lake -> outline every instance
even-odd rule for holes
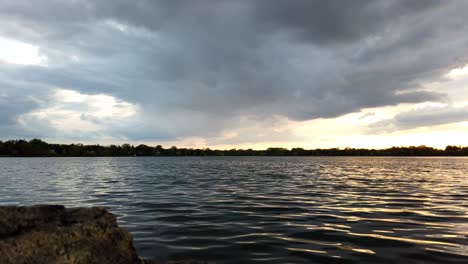
[[[62,204],[70,207],[87,206],[104,206],[118,216],[119,223],[133,234],[138,253],[144,257],[159,259],[192,259],[210,261],[217,263],[468,263],[468,158],[320,157],[197,157],[182,158],[127,157],[119,158],[0,158],[0,205]]]

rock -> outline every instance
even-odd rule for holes
[[[139,258],[133,245],[131,234],[117,225],[116,217],[102,208],[83,208],[67,209],[62,206],[41,205],[29,207],[0,207],[0,263],[4,264],[15,263],[26,263],[30,264],[41,263],[79,264],[98,263],[127,264],[146,263]]]

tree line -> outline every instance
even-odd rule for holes
[[[184,148],[178,148],[174,146],[169,148],[163,148],[160,144],[154,147],[141,144],[136,146],[128,144],[103,146],[99,145],[67,144],[50,144],[39,139],[33,139],[29,141],[25,140],[16,140],[0,141],[0,157],[83,157],[87,156],[91,157],[96,156],[468,156],[468,147],[448,146],[443,150],[425,146],[395,147],[384,149],[340,148],[320,149],[307,150],[302,148],[294,148],[290,149],[282,148],[269,148],[265,150],[241,149],[219,150],[215,150],[207,148],[202,149]]]

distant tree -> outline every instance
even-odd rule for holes
[[[160,155],[164,155],[164,150],[162,146],[161,145],[157,145],[155,148],[155,155],[159,156]]]
[[[306,150],[302,148],[294,148],[290,150],[284,148],[272,147],[265,150],[241,149],[217,150],[213,150],[209,148],[202,149],[182,148],[177,148],[176,146],[166,149],[159,145],[153,147],[141,144],[136,147],[128,144],[124,144],[120,146],[114,145],[107,146],[75,144],[49,144],[39,139],[33,139],[29,141],[21,139],[15,140],[0,141],[0,156],[24,157],[37,156],[140,156],[336,156],[340,155],[345,156],[445,156],[468,156],[468,147],[452,146],[448,146],[443,150],[425,146],[395,147],[384,149],[360,149],[350,148],[340,149],[336,148],[324,149],[316,149]]]
[[[450,156],[461,156],[463,153],[463,149],[461,147],[455,146],[447,146],[445,149],[445,153]]]
[[[135,154],[138,156],[150,156],[154,155],[155,152],[153,148],[143,144],[139,145],[135,148]]]

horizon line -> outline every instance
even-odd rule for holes
[[[0,143],[15,142],[24,141],[30,143],[33,141],[40,141],[49,145],[60,145],[69,146],[73,145],[90,146],[110,147],[113,146],[121,147],[127,145],[135,148],[139,146],[145,146],[153,148],[160,146],[164,149],[172,149],[170,148],[193,150],[204,150],[219,151],[242,150],[263,151],[267,151],[271,149],[278,149],[291,151],[295,149],[298,150],[310,151],[315,150],[374,150],[378,151],[399,148],[420,148],[420,149],[424,148],[442,151],[444,151],[449,147],[454,147],[462,149],[468,148],[468,146],[458,145],[447,145],[443,148],[434,147],[426,145],[395,145],[388,147],[377,148],[355,147],[321,147],[307,148],[299,146],[289,147],[270,146],[266,148],[216,148],[207,146],[201,147],[179,147],[174,145],[170,146],[164,146],[161,144],[151,144],[139,143],[135,144],[131,143],[112,143],[108,144],[92,143],[83,143],[79,142],[73,143],[64,143],[50,142],[37,138],[28,139],[10,139],[4,140],[0,139]]]

